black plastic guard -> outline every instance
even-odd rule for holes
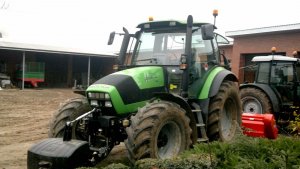
[[[75,140],[65,141],[61,138],[49,138],[38,143],[34,145],[28,150],[27,159],[27,169],[37,169],[41,168],[50,169],[71,169],[76,168],[82,166],[86,166],[88,163],[89,151],[90,153],[88,142],[79,140]]]

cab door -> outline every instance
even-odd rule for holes
[[[275,88],[278,92],[280,96],[282,103],[282,105],[287,105],[291,106],[294,104],[295,98],[295,84],[297,84],[295,73],[295,69],[294,64],[293,62],[276,62],[278,63],[273,63],[271,72],[270,85]]]

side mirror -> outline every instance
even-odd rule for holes
[[[201,27],[201,31],[203,40],[210,40],[214,39],[214,25],[210,24],[205,24],[207,25],[202,25]]]
[[[109,45],[111,45],[113,43],[114,39],[116,33],[115,32],[111,32],[109,37],[108,44]]]

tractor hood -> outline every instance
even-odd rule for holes
[[[93,85],[89,86],[86,92],[91,92],[95,93],[97,92],[104,93],[108,93],[112,102],[113,106],[118,114],[122,114],[135,111],[146,103],[146,101],[152,98],[154,93],[160,92],[164,92],[166,91],[165,87],[165,83],[163,69],[162,67],[154,66],[150,66],[148,67],[140,67],[128,69],[111,74],[104,77],[97,81]]]

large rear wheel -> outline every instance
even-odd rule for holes
[[[66,122],[71,121],[75,119],[81,115],[91,110],[91,107],[90,107],[86,98],[80,97],[82,98],[75,98],[68,100],[64,103],[61,106],[54,114],[52,119],[50,123],[50,127],[49,134],[48,132],[49,137],[63,137],[64,129]],[[80,119],[79,121],[74,123],[73,125],[72,134],[72,138],[75,139],[82,140],[86,140],[87,142],[87,137],[85,132],[85,128]]]
[[[246,88],[242,88],[240,91],[240,95],[242,103],[242,108],[244,113],[261,114],[270,113],[272,112],[272,108],[269,99],[265,93],[261,90],[255,88],[251,88],[247,87]]]
[[[216,96],[213,97],[210,101],[209,109],[208,126],[208,135],[210,140],[228,141],[232,140],[236,133],[241,122],[241,104],[237,86],[234,82],[230,81],[224,81],[221,85],[218,92]]]
[[[126,141],[125,139],[125,144],[128,151],[128,157],[131,162],[144,158],[153,158],[164,159],[171,158],[178,155],[180,153],[189,148],[192,143],[191,136],[192,131],[189,125],[190,120],[186,114],[186,111],[182,109],[179,105],[171,102],[163,101],[151,103],[139,110],[137,114],[131,118],[131,124],[126,130],[128,137]]]

